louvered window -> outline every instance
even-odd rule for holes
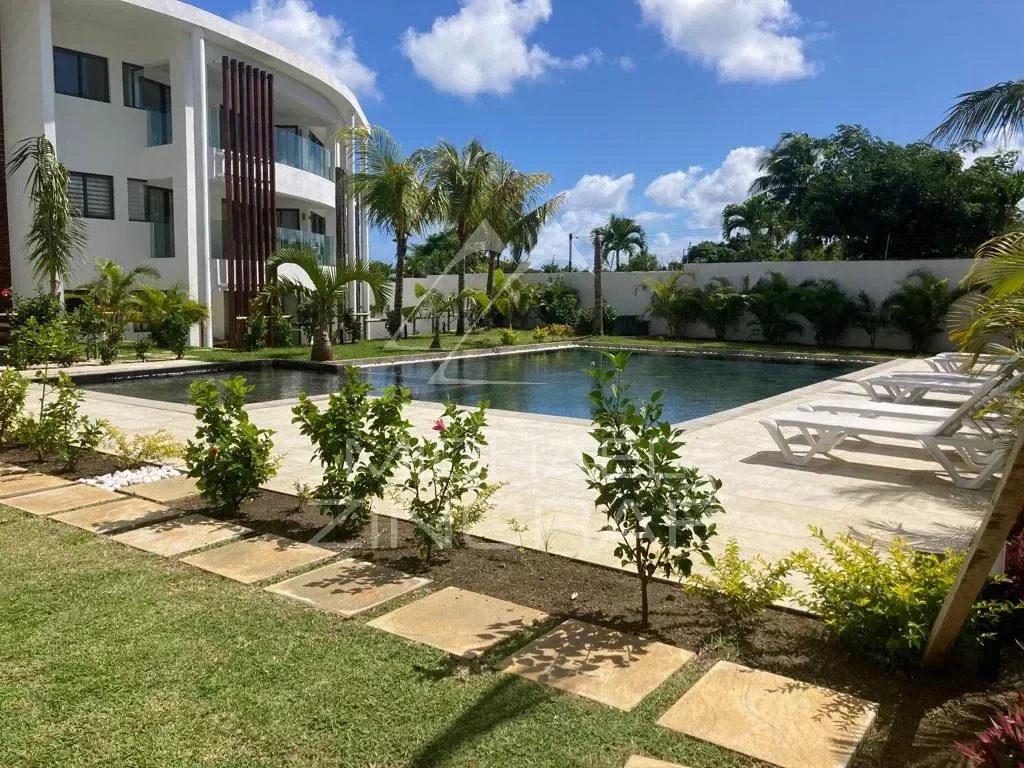
[[[79,215],[85,218],[108,219],[114,219],[113,177],[104,175],[75,172],[70,172],[70,198]]]

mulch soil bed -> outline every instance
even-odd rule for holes
[[[639,592],[634,575],[532,550],[524,550],[471,538],[466,548],[448,552],[429,563],[421,561],[410,523],[379,515],[356,536],[343,541],[335,530],[325,534],[318,543],[333,548],[343,547],[348,555],[432,579],[436,587],[455,586],[512,601],[563,618],[574,618],[646,636],[701,653],[697,663],[708,666],[723,658],[879,702],[880,708],[873,736],[857,756],[852,768],[911,766],[942,768],[964,765],[952,746],[954,740],[972,741],[975,732],[987,725],[988,718],[1024,688],[1024,653],[1017,647],[1005,651],[1002,678],[995,684],[979,681],[970,659],[938,673],[885,669],[830,642],[819,620],[782,610],[768,610],[763,623],[745,637],[733,638],[723,631],[726,621],[712,601],[665,582],[651,585],[651,622],[645,630],[639,627]],[[314,508],[298,509],[296,497],[264,491],[230,519],[260,532],[310,542],[330,520]],[[15,449],[0,452],[0,461],[60,475],[60,466],[35,463],[33,454]],[[110,457],[93,453],[70,476],[81,477],[114,470]],[[201,499],[195,497],[172,504],[177,508],[229,519],[207,509]]]

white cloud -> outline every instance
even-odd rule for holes
[[[662,175],[654,180],[645,191],[646,196],[654,202],[662,206],[680,208],[687,212],[688,225],[694,227],[716,228],[719,224],[721,211],[726,204],[742,201],[748,196],[749,185],[758,174],[757,165],[764,147],[739,147],[731,150],[719,167],[708,173],[698,166]]]
[[[643,225],[648,225],[672,219],[676,217],[676,212],[650,211],[641,211],[631,215],[637,222]]]
[[[530,43],[528,39],[538,26],[550,18],[552,11],[551,0],[462,0],[462,8],[452,16],[435,18],[430,30],[423,32],[410,28],[403,34],[402,49],[417,73],[441,91],[467,97],[482,93],[507,94],[521,81],[537,79],[555,68],[581,69],[601,61],[602,53],[597,48],[569,59],[558,58],[539,45]]]
[[[632,57],[627,55],[616,58],[616,62],[619,67],[625,71],[635,71],[636,65]]]
[[[352,37],[346,34],[342,23],[334,16],[318,14],[309,0],[252,0],[249,9],[234,16],[232,21],[247,27],[297,53],[302,54],[321,64],[339,80],[360,95],[377,96],[376,73],[359,60]]]
[[[616,177],[597,174],[582,176],[574,187],[566,192],[567,196],[566,207],[575,211],[590,210],[603,214],[620,213],[625,209],[628,196],[635,182],[635,175],[631,173]]]
[[[1015,151],[1021,154],[1018,164],[1024,159],[1024,134],[1015,132],[1008,134],[1001,132],[988,135],[979,147],[975,150],[962,149],[960,153],[964,156],[964,167],[970,167],[979,158],[993,155],[998,152],[1009,151]]]
[[[817,67],[804,56],[804,39],[787,32],[799,25],[800,20],[791,7],[789,0],[638,0],[645,20],[656,25],[669,45],[686,53],[707,66],[715,68],[721,79],[728,81],[752,81],[775,82],[808,77],[815,74]]]

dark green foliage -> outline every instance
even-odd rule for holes
[[[188,441],[185,453],[189,476],[195,478],[203,499],[213,507],[230,514],[236,514],[242,502],[252,497],[260,487],[276,474],[277,463],[271,456],[273,431],[259,428],[251,422],[245,408],[246,397],[252,389],[242,376],[226,380],[220,387],[210,381],[196,381],[190,387],[190,402],[195,408],[195,415],[199,422],[194,440]]]
[[[26,416],[17,430],[18,439],[35,452],[40,462],[52,457],[60,458],[64,463],[64,468],[69,471],[76,467],[81,457],[98,446],[104,435],[103,421],[91,420],[80,412],[84,396],[71,379],[65,373],[59,373],[56,385],[47,381],[46,374],[41,372],[38,382],[42,388],[39,413]],[[55,400],[48,397],[56,392]]]
[[[852,322],[853,326],[862,330],[868,335],[870,347],[875,348],[878,334],[886,324],[885,314],[874,299],[861,289],[854,302],[853,318]]]
[[[726,278],[715,278],[703,288],[701,299],[700,317],[713,331],[717,340],[725,340],[731,330],[738,325],[746,310],[746,300],[744,294],[732,286]]]
[[[575,324],[576,331],[580,335],[589,335],[593,333],[594,311],[593,307],[589,305],[581,308]],[[606,301],[602,302],[603,312],[603,322],[605,334],[610,334],[617,316],[617,311]]]
[[[776,272],[771,272],[768,277],[762,277],[746,295],[747,308],[751,316],[749,326],[758,332],[765,341],[771,343],[782,343],[788,336],[802,332],[802,325],[793,318],[801,310],[801,294],[798,288],[790,285],[783,274]]]
[[[550,280],[538,290],[537,299],[537,308],[543,322],[549,324],[576,326],[580,311],[580,303],[578,293],[558,277]]]
[[[807,280],[800,285],[800,305],[799,312],[814,329],[815,343],[820,346],[835,346],[842,335],[851,325],[855,317],[855,304],[834,279]]]
[[[8,348],[8,361],[11,366],[21,369],[48,363],[53,363],[66,367],[84,358],[84,350],[78,342],[78,330],[67,315],[62,314],[43,325],[32,315],[11,331]]]
[[[133,347],[137,359],[141,361],[145,361],[153,346],[153,340],[148,336],[142,336],[135,340]]]
[[[409,401],[409,390],[389,386],[377,397],[371,397],[371,384],[360,382],[356,368],[347,366],[344,384],[338,393],[331,394],[323,411],[303,393],[299,395],[299,402],[293,409],[293,423],[298,425],[300,433],[312,441],[315,457],[323,468],[323,480],[313,493],[323,512],[335,516],[343,533],[357,533],[370,518],[373,500],[382,498],[409,438],[409,423],[403,418],[402,410]]]
[[[55,321],[64,314],[63,307],[57,297],[42,293],[29,297],[16,297],[10,321],[12,331],[18,329],[27,323],[30,318],[34,318],[41,326]]]
[[[25,404],[28,386],[28,381],[18,371],[10,369],[2,369],[0,373],[0,445],[5,444],[10,436],[15,432],[21,419]]]
[[[958,289],[950,291],[947,280],[941,280],[924,270],[913,270],[883,302],[883,310],[890,324],[894,329],[908,337],[912,351],[916,354],[928,351],[935,335],[943,331],[946,317],[952,304],[964,292]]]
[[[645,315],[665,320],[671,337],[680,337],[684,335],[686,326],[700,319],[703,297],[702,291],[691,283],[689,273],[678,272],[663,280],[648,279],[641,285],[650,293],[650,301]]]
[[[680,466],[681,431],[662,419],[661,391],[653,394],[649,400],[637,403],[628,396],[629,386],[624,380],[629,353],[604,354],[611,365],[604,367],[594,364],[589,372],[595,385],[590,393],[593,426],[590,434],[599,446],[595,454],[582,454],[582,466],[589,488],[597,493],[595,504],[608,515],[609,523],[602,530],[617,532],[621,540],[613,550],[624,566],[633,565],[640,581],[642,623],[648,623],[648,581],[659,574],[667,578],[690,575],[695,555],[713,566],[708,540],[716,534],[716,527],[706,519],[724,511],[717,495],[722,482],[702,475],[696,468]]]

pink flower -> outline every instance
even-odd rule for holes
[[[0,298],[6,299],[11,297],[12,293],[10,287],[6,287],[0,290]]]
[[[208,452],[209,456],[214,457],[219,453],[219,448],[215,446],[211,446]]]
[[[443,420],[439,418],[434,422],[433,426],[433,430],[444,433],[446,426]]]

